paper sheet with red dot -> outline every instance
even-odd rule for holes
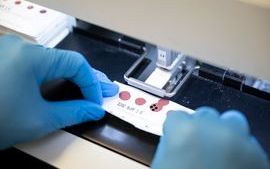
[[[24,0],[0,0],[0,26],[14,30],[15,30],[19,33],[27,35],[33,37],[37,37],[41,34],[46,30],[51,31],[56,28],[55,27],[56,23],[58,23],[66,18],[66,15],[63,14],[59,12]]]
[[[193,113],[194,111],[188,108],[171,101],[164,99],[159,98],[135,88],[115,81],[115,82],[119,87],[119,93],[113,97],[108,98],[104,98],[104,102],[103,107],[107,112],[135,126],[135,127],[150,133],[157,135],[162,135],[163,124],[166,118],[167,114],[170,110],[179,110],[184,111],[188,113]]]
[[[71,28],[71,25],[75,25],[75,20],[71,17],[65,14],[58,11],[41,6],[28,1],[22,0],[0,0],[0,34],[9,34],[11,33],[19,35],[29,41],[35,43],[48,47],[52,47],[56,45],[55,43],[59,43],[60,39],[65,37]]]

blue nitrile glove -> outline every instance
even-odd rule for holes
[[[152,166],[153,169],[269,169],[270,167],[266,154],[254,137],[249,134],[249,127],[246,118],[240,113],[236,111],[229,111],[220,116],[219,116],[217,111],[211,108],[199,108],[194,115],[189,115],[183,112],[169,112],[163,128],[163,136],[160,141]]]
[[[114,84],[101,72],[92,69],[83,56],[78,53],[70,51],[44,48],[40,46],[27,43],[16,36],[8,35],[10,36],[0,36],[0,149],[4,149],[17,143],[28,141],[45,135],[58,129],[83,122],[94,120],[98,120],[104,116],[104,111],[101,106],[102,101],[102,97],[114,96],[118,91],[118,87]],[[73,82],[80,87],[85,100],[50,102],[43,99],[40,92],[40,87],[43,82],[63,78]]]

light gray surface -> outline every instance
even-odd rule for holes
[[[270,60],[270,12],[269,8],[263,8],[233,0],[141,0],[116,0],[112,1],[106,0],[78,0],[74,1],[68,0],[32,0],[32,1],[64,12],[100,26],[107,28],[150,42],[167,47],[173,48],[201,59],[222,66],[228,67],[263,79],[270,80],[269,66]],[[266,0],[263,2],[267,4]]]

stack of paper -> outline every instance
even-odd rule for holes
[[[0,0],[0,34],[7,34],[14,33],[19,35],[31,42],[46,46],[47,47],[53,47],[59,43],[63,38],[67,36],[67,35],[75,24],[75,20],[74,18],[54,10],[43,7],[24,0]]]
[[[134,88],[120,83],[119,82],[115,82],[119,87],[119,94],[113,97],[105,98],[104,101],[103,108],[109,113],[133,125],[137,128],[156,135],[162,135],[163,124],[166,118],[167,114],[170,110],[179,110],[184,111],[188,113],[194,113],[194,111],[190,109],[178,104],[168,100],[162,99],[156,97]]]

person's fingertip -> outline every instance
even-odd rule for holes
[[[186,112],[184,111],[171,111],[167,112],[167,117],[165,121],[165,124],[168,124],[178,122],[182,122],[180,121],[192,118],[192,116]]]
[[[103,97],[110,97],[116,95],[119,91],[119,86],[117,84],[113,83],[107,83],[101,82],[101,86],[102,92]]]
[[[97,113],[94,114],[94,118],[91,120],[97,121],[102,119],[105,115],[105,111],[103,109],[101,110]]]
[[[205,117],[210,117],[217,118],[219,116],[219,112],[215,109],[211,107],[201,107],[197,109],[196,109],[195,113],[193,115],[195,118],[200,117],[198,118]]]
[[[95,118],[95,121],[101,120],[103,117],[104,119],[104,117],[106,113],[103,109],[102,113],[98,113],[100,114]]]
[[[82,88],[81,89],[82,93],[87,100],[98,104],[101,105],[102,105],[103,101],[102,92],[100,84],[98,84],[100,83],[96,84]]]
[[[248,123],[246,117],[240,112],[235,110],[232,110],[224,112],[221,116],[221,119],[236,119],[240,122],[244,123]]]
[[[191,115],[184,111],[176,110],[171,110],[167,112],[167,117],[174,118],[190,118],[191,116]]]
[[[192,117],[191,115],[184,111],[178,111],[172,110],[167,112],[167,116],[165,121],[163,124],[162,132],[163,130],[163,135],[169,135],[177,133],[183,124],[189,123],[191,121]]]
[[[182,111],[176,111],[172,110],[167,112],[167,116],[165,122],[164,121],[163,132],[167,133],[166,132],[167,130],[171,130],[169,129],[174,127],[172,126],[176,127],[173,125],[177,125],[177,123],[181,123],[181,122],[186,120],[192,118],[192,116],[186,112]]]
[[[89,110],[88,110],[86,115],[89,121],[90,120],[96,121],[102,119],[105,115],[105,110],[99,105],[91,105],[90,107],[89,105]]]
[[[240,112],[235,110],[231,110],[231,111],[224,112],[221,116],[220,119],[235,129],[239,130],[241,133],[248,134],[249,132],[249,126],[247,118]]]

